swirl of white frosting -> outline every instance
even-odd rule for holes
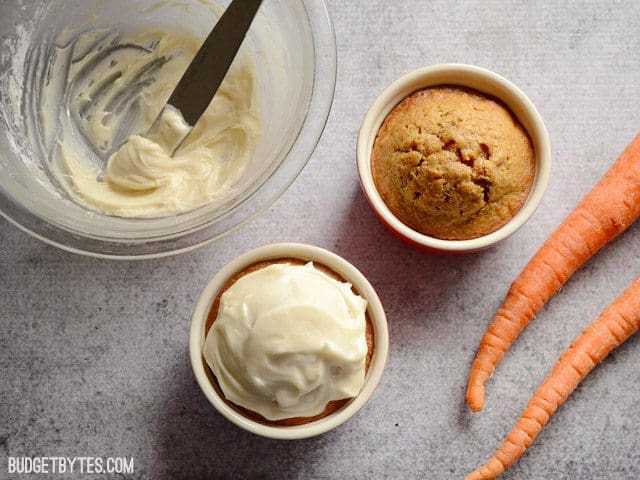
[[[59,145],[65,171],[61,183],[71,188],[70,192],[89,206],[107,214],[125,217],[159,217],[192,210],[210,203],[228,201],[236,191],[242,191],[242,179],[250,165],[262,132],[257,91],[258,82],[253,61],[241,53],[234,63],[209,106],[191,130],[177,109],[162,110],[160,129],[151,136],[132,135],[108,160],[101,180],[94,165],[78,147],[76,136],[66,135]],[[178,35],[162,35],[151,52],[143,54],[144,49],[122,47],[110,57],[94,66],[88,81],[98,85],[115,72],[121,75],[104,95],[91,95],[89,85],[76,94],[70,108],[79,112],[86,110],[92,113],[83,122],[85,133],[91,144],[115,147],[113,143],[128,119],[133,108],[111,111],[110,106],[121,91],[134,90],[139,75],[154,61],[168,59],[157,72],[148,79],[148,84],[136,98],[135,104],[141,111],[137,124],[127,126],[126,131],[139,131],[153,122],[199,46],[198,40]],[[144,32],[140,32],[120,43],[135,45],[149,41]],[[82,65],[100,56],[100,47],[88,55]],[[173,153],[174,139],[186,137],[184,143]]]
[[[352,292],[350,283],[336,281],[309,263],[305,265],[273,264],[240,277],[221,297],[218,315],[205,340],[203,352],[205,359],[216,377],[226,398],[233,403],[258,413],[270,421],[296,417],[309,417],[322,413],[329,401],[357,397],[365,382],[365,365],[368,348],[366,338],[366,300]]]

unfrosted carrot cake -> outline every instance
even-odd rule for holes
[[[529,194],[535,173],[535,158],[533,146],[527,132],[511,112],[498,100],[476,91],[454,86],[438,86],[417,91],[400,102],[387,116],[376,137],[372,153],[372,174],[377,189],[392,213],[408,226],[423,234],[442,239],[459,240],[476,238],[497,230],[509,221],[523,206]]]

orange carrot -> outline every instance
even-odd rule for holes
[[[538,251],[511,286],[504,301],[481,340],[479,348],[471,369],[466,396],[467,402],[473,411],[481,411],[484,401],[484,385],[507,350],[538,311],[565,283],[578,268],[600,249],[630,226],[640,215],[640,135],[638,135],[600,181],[583,199]]]
[[[578,337],[573,342],[567,351],[560,357],[552,371],[537,390],[511,432],[496,452],[487,463],[467,476],[465,480],[487,480],[496,478],[522,455],[549,420],[552,414],[562,405],[577,386],[610,352],[626,340],[640,328],[640,277],[619,297]]]

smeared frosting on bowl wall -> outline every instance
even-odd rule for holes
[[[353,292],[349,283],[335,280],[309,263],[305,265],[273,264],[242,276],[222,294],[217,317],[207,335],[203,349],[204,358],[214,374],[226,398],[237,405],[258,413],[268,420],[278,420],[296,417],[311,417],[322,413],[328,402],[357,396],[364,385],[368,347],[366,337],[366,300]]]
[[[252,156],[261,131],[256,93],[255,69],[248,58],[240,56],[233,65],[212,102],[184,143],[173,156],[161,136],[153,141],[138,135],[132,136],[121,150],[116,151],[130,133],[141,132],[154,121],[202,41],[186,32],[176,33],[134,31],[126,35],[93,30],[76,37],[65,48],[60,48],[50,66],[55,77],[44,92],[52,98],[41,103],[49,109],[40,112],[46,138],[55,138],[62,165],[55,171],[62,186],[87,205],[107,214],[129,217],[159,216],[191,210],[220,198],[232,188]],[[168,136],[187,128],[178,111],[170,111],[167,115]],[[62,101],[68,115],[59,115],[53,105]],[[58,132],[46,132],[54,127]],[[93,151],[87,152],[87,143]]]

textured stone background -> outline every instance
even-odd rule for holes
[[[581,269],[521,336],[488,386],[486,411],[472,417],[463,404],[464,384],[477,342],[516,272],[640,129],[640,4],[632,1],[577,2],[417,1],[330,1],[340,51],[337,91],[328,127],[312,160],[291,189],[265,214],[227,238],[201,250],[175,258],[134,263],[118,263],[81,257],[53,249],[0,220],[0,478],[5,478],[7,455],[133,455],[137,478],[407,478],[458,479],[487,458],[508,431],[535,388],[573,338],[640,273],[640,225],[635,226]],[[388,369],[376,394],[359,414],[342,427],[319,438],[290,443],[265,440],[240,431],[214,412],[196,385],[188,364],[187,339],[190,313],[200,289],[223,264],[250,248],[281,240],[318,244],[344,256],[368,275],[387,308],[392,340]],[[499,247],[473,256],[446,258],[429,256],[410,249],[383,230],[363,199],[356,179],[354,145],[360,121],[375,95],[390,81],[413,68],[450,60],[486,66],[508,77],[528,93],[546,121],[551,136],[554,161],[549,189],[541,208],[524,228]],[[619,349],[590,376],[554,418],[522,460],[505,475],[504,479],[636,479],[640,477],[640,431],[636,417],[640,395],[640,334]]]

